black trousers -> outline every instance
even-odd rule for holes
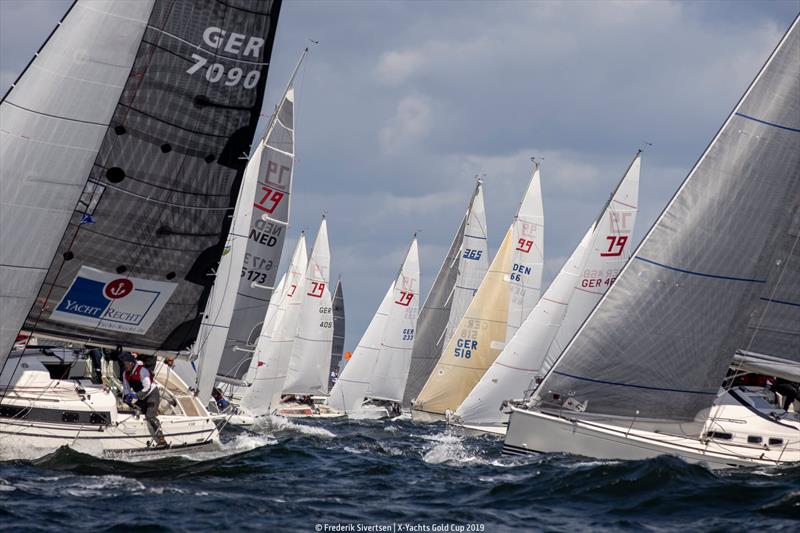
[[[156,386],[151,393],[145,398],[137,401],[137,406],[142,412],[147,422],[156,436],[163,436],[160,422],[157,416],[158,414],[158,408],[160,401],[160,394],[159,390]]]
[[[789,407],[795,400],[798,396],[798,386],[789,382],[784,381],[776,384],[773,390],[777,393],[781,394],[784,398],[783,409],[788,411]]]

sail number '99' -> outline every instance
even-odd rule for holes
[[[223,51],[232,54],[240,54],[244,57],[250,56],[257,60],[260,56],[260,52],[265,42],[263,38],[231,32],[213,26],[205,29],[203,33],[203,42],[213,49]],[[253,89],[260,79],[261,71],[257,69],[246,72],[242,67],[234,67],[226,70],[225,65],[218,63],[208,63],[208,59],[200,55],[193,53],[190,58],[195,62],[186,72],[191,76],[207,65],[204,78],[211,83],[223,81],[224,85],[232,87],[240,83],[246,89]]]

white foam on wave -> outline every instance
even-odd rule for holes
[[[257,422],[251,429],[252,432],[259,434],[266,434],[273,435],[276,433],[295,433],[326,438],[333,438],[337,436],[334,433],[323,427],[298,423],[289,418],[278,415],[270,415],[272,416],[260,417]]]
[[[464,437],[458,436],[451,433],[442,433],[433,435],[425,435],[419,436],[423,439],[433,443],[423,455],[423,461],[430,464],[447,464],[453,466],[460,466],[474,464],[487,464],[487,461],[475,454],[466,447],[464,443]]]
[[[67,488],[61,488],[60,491],[69,495],[77,497],[94,497],[107,496],[110,492],[123,493],[135,493],[145,490],[145,486],[137,480],[116,475],[107,475],[103,476],[83,477],[79,478]]]

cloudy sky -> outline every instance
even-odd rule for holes
[[[800,9],[800,0],[768,1],[595,1],[543,2],[304,1],[284,1],[268,82],[266,110],[271,110],[304,46],[313,46],[297,83],[297,159],[288,257],[297,232],[305,228],[312,241],[321,213],[328,212],[333,258],[332,273],[342,275],[347,307],[347,349],[353,349],[395,273],[413,232],[420,229],[423,293],[427,293],[464,211],[477,174],[484,174],[491,251],[496,250],[530,177],[530,156],[542,157],[542,182],[545,210],[546,285],[571,252],[639,147],[644,147],[637,241],[646,231],[704,149]],[[4,93],[71,3],[63,0],[0,0],[0,88]]]

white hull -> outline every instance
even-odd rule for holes
[[[114,454],[122,453],[163,452],[165,447],[156,447],[154,437],[143,417],[136,418],[133,416],[115,426],[83,425],[17,421],[0,417],[0,440],[3,444],[0,449],[6,446],[12,450],[40,450],[47,452],[66,446],[91,453]],[[163,434],[170,450],[215,445],[219,439],[216,427],[210,417],[174,417],[160,416]]]
[[[157,447],[155,434],[144,417],[122,405],[110,387],[116,388],[119,384],[106,374],[105,385],[93,384],[86,376],[91,373],[86,361],[67,349],[53,349],[44,354],[37,349],[30,349],[22,356],[18,369],[16,360],[11,359],[0,381],[3,390],[0,414],[0,457],[49,453],[62,446],[66,446],[97,455],[110,454],[151,452],[208,446],[218,444],[219,434],[213,419],[190,393],[182,381],[163,364],[157,369],[156,378],[161,390],[160,413],[158,417],[167,446]],[[65,364],[69,374],[60,379],[54,379],[44,365]]]
[[[463,424],[453,424],[454,426],[461,429],[466,433],[472,435],[488,434],[505,437],[507,431],[507,426],[493,426],[487,425],[483,426],[479,425]]]
[[[322,419],[333,418],[339,418],[346,415],[329,407],[323,403],[316,403],[312,406],[307,404],[291,402],[280,404],[276,414],[282,416],[289,418],[318,418]]]
[[[726,403],[715,407],[714,421],[706,424],[719,434],[728,433],[732,438],[723,440],[715,438],[702,439],[669,435],[568,418],[536,411],[530,411],[513,407],[503,449],[505,454],[516,454],[562,452],[577,455],[605,459],[637,460],[651,458],[661,455],[673,455],[691,463],[703,463],[713,468],[722,468],[748,466],[772,466],[800,461],[800,424],[795,420],[772,421],[741,404]],[[763,444],[748,444],[747,435],[763,437]],[[768,445],[769,438],[782,439],[780,444]]]

